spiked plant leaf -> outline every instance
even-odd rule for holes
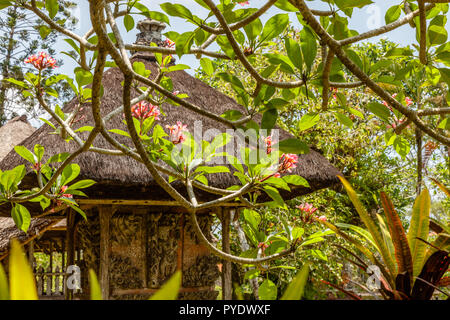
[[[431,255],[424,265],[422,270],[417,279],[414,285],[412,292],[412,299],[417,300],[427,300],[431,299],[431,298],[436,286],[442,278],[448,269],[450,264],[450,260],[449,253],[445,251],[437,251]],[[425,280],[426,282],[419,280],[421,279]]]
[[[446,233],[440,233],[432,244],[434,246],[429,246],[427,250],[426,255],[424,261],[428,260],[430,256],[439,250],[449,251],[450,249],[450,234]]]
[[[90,299],[93,300],[102,300],[102,294],[100,285],[98,281],[98,279],[94,271],[95,270],[89,269],[89,275],[90,295]]]
[[[7,278],[1,263],[0,264],[0,300],[8,300],[10,299],[9,294],[9,290],[8,285]]]
[[[36,300],[38,299],[34,276],[32,271],[22,250],[21,246],[18,241],[14,239],[11,243],[11,250],[9,266],[10,288],[10,296],[11,300]]]
[[[179,292],[179,289],[181,286],[182,279],[180,270],[179,272],[178,270],[161,288],[161,289],[152,296],[149,300],[176,300],[178,296]]]
[[[383,238],[385,244],[391,257],[395,257],[395,250],[393,244],[392,238],[389,232],[388,228],[384,219],[380,214],[376,214],[377,217]],[[398,271],[398,267],[397,265],[397,269]]]
[[[356,193],[347,180],[343,176],[338,176],[345,188],[349,197],[356,209],[361,219],[371,234],[378,249],[383,259],[391,274],[392,275],[396,274],[396,267],[392,256],[389,255],[389,251],[384,241],[381,233],[379,228],[372,219],[369,215],[364,207],[360,201]]]
[[[392,288],[394,284],[394,279],[390,273],[386,270],[386,266],[381,263],[380,262],[371,251],[367,248],[360,242],[356,239],[345,233],[338,227],[326,221],[315,219],[319,222],[323,224],[331,230],[346,240],[351,243],[373,263],[379,267],[384,277],[389,283]]]
[[[448,196],[449,198],[450,196],[450,190],[445,186],[441,183],[435,179],[433,178],[429,178]]]
[[[416,238],[427,239],[429,231],[429,218],[431,202],[429,193],[427,189],[424,189],[416,199],[413,208],[410,226],[407,237],[411,252],[413,264],[413,275],[414,277],[418,276],[423,266],[427,244]]]
[[[294,279],[289,285],[282,297],[281,300],[299,300],[303,297],[304,289],[308,279],[309,268],[309,264],[307,263],[298,273]]]
[[[376,244],[371,234],[365,229],[358,226],[353,225],[344,223],[336,223],[336,226],[343,228],[349,229],[355,232],[361,236],[362,237],[376,249],[378,249]]]
[[[398,215],[395,210],[392,202],[385,192],[381,192],[381,200],[384,210],[386,217],[387,223],[394,247],[395,252],[395,256],[397,263],[398,269],[398,273],[408,272],[409,274],[413,274],[413,267],[411,253],[406,234],[401,221]]]

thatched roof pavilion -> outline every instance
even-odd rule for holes
[[[86,191],[90,199],[155,200],[171,200],[170,196],[158,185],[143,165],[128,157],[106,156],[90,152],[80,155],[74,162],[79,164],[81,168],[80,178],[94,179],[98,183]],[[173,72],[168,75],[173,81],[173,90],[188,94],[187,101],[191,102],[204,109],[220,115],[229,110],[240,110],[244,115],[244,109],[232,99],[190,75],[183,70]],[[327,159],[315,150],[311,149],[310,153],[299,156],[299,165],[294,173],[306,178],[312,188],[298,187],[293,187],[290,193],[284,192],[285,198],[292,198],[328,187],[338,182],[337,177],[339,171],[329,163]],[[166,116],[161,116],[160,124],[164,127],[180,121],[187,125],[192,134],[194,127],[194,122],[201,121],[204,132],[210,128],[224,132],[228,129],[225,125],[206,117],[190,111],[184,108],[165,103],[162,107]],[[62,152],[74,152],[78,147],[75,142],[66,143],[60,136],[49,134],[54,130],[47,125],[44,125],[21,144],[31,149],[37,144],[44,145],[47,157]],[[120,105],[122,100],[122,86],[123,76],[118,68],[111,68],[105,72],[103,79],[104,93],[102,100],[102,116],[106,115]],[[216,174],[210,176],[209,182],[212,187],[226,188],[238,182],[237,178],[231,174]],[[132,62],[143,62],[153,78],[158,74],[157,67],[154,57],[150,54],[136,52],[133,57]],[[0,169],[10,169],[26,161],[13,151],[9,153],[0,165]],[[81,127],[93,124],[92,115],[88,104],[80,114],[76,127]],[[121,113],[106,124],[108,129],[119,129],[126,130]],[[28,168],[29,174],[24,180],[24,187],[36,187],[36,180],[31,168]],[[103,137],[99,137],[94,142],[95,146],[110,149],[110,145]],[[209,200],[216,196],[199,191],[198,196],[199,200]],[[67,114],[77,105],[78,101],[74,100],[66,106],[64,110]],[[130,139],[117,135],[117,140],[123,144],[132,145]],[[172,183],[181,193],[185,194],[185,186],[180,182]],[[292,137],[287,132],[280,130],[280,140]]]
[[[81,166],[80,179],[94,179],[98,183],[84,191],[89,199],[77,199],[89,218],[85,222],[72,210],[61,211],[67,218],[67,265],[74,264],[74,251],[78,248],[86,269],[91,268],[97,272],[105,299],[137,299],[146,297],[154,292],[178,269],[182,270],[183,282],[180,298],[189,299],[214,299],[218,293],[214,289],[214,283],[219,276],[218,261],[198,239],[184,209],[176,205],[169,196],[154,180],[143,165],[130,158],[95,154],[91,152],[80,155],[75,161]],[[234,100],[181,70],[168,74],[173,83],[173,90],[188,94],[187,100],[204,109],[220,114],[232,109],[244,111]],[[316,151],[312,150],[307,154],[299,156],[299,166],[294,173],[303,176],[310,184],[310,188],[301,187],[293,188],[291,192],[283,194],[285,198],[293,198],[337,183],[338,170]],[[165,113],[160,122],[163,127],[182,121],[192,133],[195,121],[202,121],[203,130],[214,129],[224,132],[227,128],[222,124],[182,108],[165,103],[161,108]],[[47,157],[61,152],[72,152],[78,148],[74,142],[66,143],[59,135],[49,134],[54,130],[45,124],[20,144],[32,149],[36,143],[43,145]],[[101,111],[104,116],[119,106],[122,100],[122,74],[118,68],[110,68],[103,76],[104,94],[101,103]],[[154,21],[146,20],[138,24],[141,32],[138,36],[138,43],[161,42],[161,31],[164,26]],[[136,52],[131,61],[144,63],[154,79],[158,73],[155,58],[150,54]],[[226,188],[237,183],[236,178],[231,174],[216,174],[209,179],[211,187]],[[211,227],[213,222],[211,209],[199,213],[199,223],[206,237],[212,242]],[[10,152],[0,164],[0,170],[9,169],[26,162],[14,152]],[[76,128],[93,124],[90,107],[86,104],[76,120]],[[123,123],[123,115],[119,114],[107,124],[108,129],[126,129]],[[31,169],[23,181],[22,188],[36,187],[36,181]],[[218,196],[196,191],[199,201],[207,201]],[[105,139],[98,137],[94,142],[95,147],[111,148]],[[39,205],[30,204],[32,215],[42,214]],[[74,109],[78,102],[74,99],[63,110],[67,113]],[[178,181],[172,183],[182,194],[186,194],[184,185]],[[229,211],[236,209],[230,204],[223,209],[222,217],[229,216]],[[124,144],[131,145],[131,140],[122,136],[116,136],[117,140]],[[8,204],[0,207],[0,214],[9,215]],[[224,263],[222,274],[230,272],[230,265]],[[291,137],[287,132],[280,132],[280,139]],[[224,223],[221,230],[229,230]]]

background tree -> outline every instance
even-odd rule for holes
[[[20,88],[4,79],[13,78],[19,80],[23,80],[25,73],[30,69],[23,63],[27,57],[40,51],[44,51],[52,55],[56,53],[54,46],[60,35],[46,26],[43,21],[33,14],[17,5],[12,5],[0,11],[0,65],[2,80],[0,83],[0,125],[15,115],[21,113],[25,113],[31,118],[36,118],[42,113],[34,101],[28,97],[20,94]],[[75,2],[67,1],[61,1],[60,11],[53,20],[70,29],[77,21],[76,17],[73,17],[70,10],[76,6]],[[60,84],[56,89],[59,94],[58,103],[61,104],[72,97],[66,86]],[[47,76],[57,74],[57,70],[51,69],[45,71]],[[59,60],[57,65],[61,66],[63,61]]]

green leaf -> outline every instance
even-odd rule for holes
[[[95,184],[97,182],[93,180],[85,179],[87,180],[82,180],[75,183],[71,185],[70,186],[68,189],[82,189],[87,188]]]
[[[39,27],[39,33],[42,39],[45,40],[52,31],[52,29],[45,25],[43,25]]]
[[[278,14],[273,16],[267,21],[259,38],[261,43],[267,41],[271,40],[276,37],[280,35],[286,28],[289,22],[289,15],[287,14]]]
[[[42,145],[36,144],[34,147],[34,152],[37,158],[37,161],[38,163],[41,162],[42,159],[44,154],[45,149],[44,148]]]
[[[133,70],[138,74],[142,76],[145,76],[146,68],[144,63],[139,61],[137,61],[133,63]]]
[[[301,247],[313,244],[320,242],[325,241],[325,239],[321,237],[315,237],[311,239],[307,239],[306,241],[302,242],[303,243],[299,246]]]
[[[89,274],[90,294],[90,299],[93,300],[103,300],[101,289],[101,288],[94,270],[90,269],[89,270]]]
[[[34,165],[36,163],[36,159],[35,155],[24,146],[15,146],[14,149],[16,152],[18,154],[23,158]]]
[[[353,123],[351,119],[344,114],[340,113],[336,112],[338,113],[334,113],[334,115],[339,122],[344,125],[350,128],[351,128],[353,127]]]
[[[303,297],[304,293],[305,287],[307,283],[309,271],[309,263],[306,263],[303,267],[297,274],[293,280],[290,283],[288,287],[281,298],[281,300],[299,300]]]
[[[314,35],[311,30],[307,27],[304,27],[300,33],[301,44],[300,44],[304,62],[305,62],[308,72],[310,71],[314,63],[315,59],[317,55],[317,44],[316,39]]]
[[[265,185],[263,188],[264,190],[267,194],[271,198],[279,205],[282,207],[286,207],[286,205],[283,199],[276,188],[275,188]]]
[[[277,0],[274,5],[280,9],[285,11],[292,12],[297,12],[298,10],[295,6],[290,3],[289,0]]]
[[[38,300],[37,292],[33,272],[29,265],[25,255],[18,240],[14,239],[11,242],[11,250],[9,258],[9,264],[10,296],[11,300]]]
[[[439,129],[450,130],[450,117],[448,117],[444,119],[439,123],[438,127]]]
[[[320,120],[320,114],[314,113],[307,113],[309,114],[305,114],[298,123],[298,127],[299,131],[305,131],[311,128],[317,124]]]
[[[441,75],[441,82],[446,82],[450,87],[450,69],[446,68],[438,68]]]
[[[289,191],[291,191],[289,185],[282,179],[274,177],[270,177],[263,182],[265,184],[269,184],[277,188],[278,189],[283,189]]]
[[[427,247],[427,244],[417,238],[427,240],[429,231],[429,219],[431,204],[430,196],[428,190],[429,189],[424,189],[416,199],[413,207],[410,225],[407,236],[413,262],[413,277],[418,276],[420,273],[424,263],[425,252]]]
[[[71,154],[67,152],[65,153],[63,153],[57,154],[51,157],[47,162],[48,163],[60,162],[64,162]]]
[[[385,20],[386,24],[389,24],[395,21],[400,17],[401,13],[401,6],[399,5],[394,5],[388,9],[385,15]]]
[[[299,140],[294,138],[290,138],[282,141],[275,145],[273,149],[279,149],[281,153],[298,154],[305,154],[309,152],[309,148],[307,144]]]
[[[181,276],[181,272],[178,270],[161,288],[161,289],[152,296],[149,300],[176,300],[178,296],[179,290],[181,286],[182,277]]]
[[[6,78],[8,79],[4,79],[7,81],[17,85],[24,88],[28,88],[28,86],[25,82],[17,80],[13,78]]]
[[[278,112],[276,108],[271,108],[264,112],[261,123],[261,129],[265,129],[270,131],[275,125],[278,117]]]
[[[240,89],[245,90],[244,86],[240,80],[239,79],[239,78],[226,72],[223,72],[218,74],[218,76],[223,80],[230,83]]]
[[[373,1],[369,0],[360,0],[356,1],[350,0],[335,0],[336,5],[342,10],[346,9],[355,8],[361,8],[368,5],[373,3]]]
[[[243,27],[249,41],[251,42],[255,41],[258,35],[260,34],[263,27],[263,26],[260,19],[257,19]]]
[[[196,168],[195,172],[204,172],[208,174],[215,173],[229,173],[230,171],[228,167],[224,166],[212,166],[214,167],[206,166],[200,166]]]
[[[18,228],[25,232],[27,232],[31,222],[31,216],[27,208],[20,204],[14,204],[11,211],[11,215],[15,223]]]
[[[194,41],[195,36],[195,32],[186,32],[182,34],[181,34],[177,37],[176,44],[176,51],[177,55],[181,58],[184,54],[188,53]]]
[[[256,278],[260,275],[260,270],[256,269],[251,269],[249,270],[245,273],[244,279],[246,279],[244,280],[248,279],[250,280]]]
[[[129,137],[131,137],[129,133],[123,130],[117,129],[112,129],[108,131],[110,131],[110,132],[124,136]]]
[[[135,28],[135,23],[134,18],[130,15],[128,14],[124,16],[124,25],[128,33],[130,31]]]
[[[188,9],[184,6],[180,4],[174,4],[166,2],[160,5],[161,9],[171,16],[174,16],[190,20],[193,20],[193,16],[190,10]]]
[[[78,176],[80,172],[80,168],[78,164],[69,164],[69,165],[65,167],[61,175],[61,186],[67,185],[68,184],[72,181]]]
[[[207,58],[203,58],[200,60],[200,64],[202,68],[202,69],[208,76],[212,76],[215,70],[215,65],[211,59]]]
[[[448,36],[447,30],[442,26],[435,25],[431,25],[428,29],[428,39],[431,46],[438,45],[446,43]]]
[[[261,221],[261,217],[258,212],[254,211],[256,210],[247,209],[247,208],[243,210],[243,217],[244,219],[254,231],[258,231],[259,229],[259,225]]]
[[[258,292],[260,301],[261,300],[276,300],[277,296],[277,288],[275,284],[270,280],[266,278],[260,286]]]
[[[76,81],[80,87],[82,87],[92,83],[93,77],[93,76],[89,71],[79,68],[81,69],[77,69],[75,76]]]
[[[85,220],[87,221],[87,217],[84,211],[79,208],[75,203],[70,200],[66,198],[60,198],[60,200],[62,200],[64,202],[75,211],[79,213],[84,219]]]
[[[298,227],[294,227],[292,230],[292,240],[298,239],[301,238],[304,233],[305,230],[302,228]]]
[[[58,12],[59,8],[58,0],[45,0],[45,6],[49,14],[49,16],[52,20],[55,17]]]
[[[301,72],[303,69],[303,63],[302,54],[300,46],[296,40],[289,38],[285,38],[285,45],[288,57],[295,67],[299,69]]]
[[[365,106],[371,112],[377,116],[382,120],[388,123],[389,123],[390,111],[386,106],[377,102],[372,102]]]
[[[396,152],[404,159],[406,158],[410,151],[410,145],[408,140],[402,136],[396,136],[394,142],[393,141],[393,146]]]
[[[7,7],[12,5],[11,1],[1,0],[0,3],[0,10],[3,10],[1,9],[7,8]]]
[[[310,186],[307,180],[304,178],[298,175],[286,175],[288,176],[283,176],[282,179],[287,183],[291,185],[302,186],[309,188]]]

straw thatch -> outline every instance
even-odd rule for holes
[[[131,199],[138,200],[142,199],[169,200],[170,198],[154,180],[143,165],[128,157],[106,156],[90,152],[80,155],[75,162],[79,164],[81,168],[80,178],[88,178],[99,182],[87,191],[88,197],[103,199]],[[229,97],[221,93],[183,71],[176,71],[169,74],[173,84],[173,89],[189,95],[187,100],[203,108],[219,114],[231,109],[244,110],[241,106]],[[290,198],[329,186],[337,182],[336,175],[340,173],[318,152],[311,150],[309,154],[299,156],[299,165],[295,173],[307,179],[312,188],[302,188],[293,189],[291,193],[284,192],[284,196]],[[163,127],[167,124],[174,125],[178,119],[188,125],[188,129],[192,132],[195,121],[202,121],[203,131],[212,128],[218,129],[223,132],[227,129],[224,125],[186,109],[168,104],[163,104],[162,109],[166,115],[161,117],[160,123]],[[49,134],[54,130],[45,124],[21,144],[32,150],[34,144],[42,144],[45,148],[47,156],[63,152],[73,152],[77,147],[74,142],[65,143],[59,135]],[[119,69],[111,68],[105,72],[103,79],[104,92],[101,110],[103,117],[122,103],[122,86],[123,76]],[[217,174],[210,177],[210,185],[221,188],[225,188],[237,183],[236,177],[231,174]],[[25,162],[15,152],[11,152],[0,165],[0,169],[8,169]],[[80,127],[93,124],[90,108],[87,104],[81,112],[75,127]],[[148,58],[144,59],[144,55],[134,57],[133,61],[139,61],[145,63],[147,69],[151,70],[153,78],[158,72],[156,64]],[[125,129],[122,113],[107,124],[108,129],[118,128]],[[24,179],[23,186],[27,187],[36,186],[34,174],[30,174]],[[112,148],[102,137],[97,137],[94,143],[95,147]],[[217,197],[198,191],[198,198],[202,201]],[[70,112],[78,102],[74,100],[65,107],[64,112]],[[176,181],[172,185],[185,194],[185,188],[181,183]],[[131,145],[131,141],[127,138],[122,136],[116,136],[121,143]],[[281,139],[290,137],[289,133],[281,132]]]
[[[14,118],[5,124],[4,126],[0,127],[0,161],[18,144],[26,138],[30,136],[35,130],[28,122],[26,115]]]

